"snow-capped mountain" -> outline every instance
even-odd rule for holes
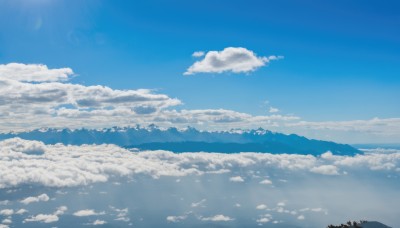
[[[50,128],[33,130],[29,132],[0,134],[0,139],[19,137],[25,139],[42,141],[48,144],[52,144],[59,143],[77,145],[86,144],[114,144],[125,147],[154,150],[159,149],[170,150],[176,152],[195,152],[199,151],[212,152],[223,152],[227,153],[236,152],[254,152],[287,153],[309,154],[318,155],[330,150],[333,154],[348,155],[352,155],[362,152],[348,145],[325,141],[309,139],[298,135],[292,134],[288,135],[269,131],[261,128],[248,130],[238,129],[233,129],[229,131],[200,131],[194,128],[190,127],[184,129],[170,128],[165,129],[152,125],[145,127],[136,126],[134,127],[116,127],[101,129],[54,129]]]

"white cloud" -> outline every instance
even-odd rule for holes
[[[200,57],[204,56],[205,52],[203,51],[197,51],[193,53],[192,56],[195,57]]]
[[[229,180],[232,182],[244,182],[244,179],[240,176],[233,176],[235,177],[231,177]]]
[[[264,210],[268,208],[267,205],[263,204],[259,204],[261,205],[257,205],[256,208],[258,210]]]
[[[102,215],[106,213],[102,212],[95,212],[94,210],[90,209],[86,209],[84,210],[80,210],[73,213],[74,216],[81,217],[89,216]]]
[[[57,215],[53,214],[37,214],[39,215],[29,217],[24,220],[24,222],[36,222],[51,223],[56,222],[60,219],[59,218]]]
[[[305,216],[304,215],[300,215],[296,218],[299,220],[304,220],[305,218]]]
[[[50,199],[47,194],[42,194],[36,197],[28,197],[20,201],[21,203],[26,204],[30,204],[30,203],[43,201],[45,202],[49,200]]]
[[[14,210],[12,209],[2,209],[4,210],[0,210],[0,215],[6,216],[10,216],[14,214]]]
[[[264,66],[271,61],[284,58],[280,56],[258,57],[254,52],[242,47],[228,47],[221,51],[211,51],[207,52],[202,60],[197,61],[191,66],[187,70],[183,75],[190,75],[198,73],[220,73],[228,71],[235,73],[245,73],[253,71],[260,67]]]
[[[59,206],[53,214],[39,214],[35,216],[30,216],[30,217],[23,220],[24,224],[26,222],[36,222],[49,223],[53,223],[58,221],[59,220],[59,216],[63,214],[67,209],[67,207],[65,206]],[[19,211],[23,210],[25,209],[22,209]],[[25,213],[26,211],[22,212]]]
[[[270,219],[265,217],[259,219],[257,219],[256,222],[259,223],[266,223],[270,221]]]
[[[167,216],[166,220],[169,222],[173,222],[176,223],[186,219],[188,217],[185,215],[181,216]]]
[[[25,209],[19,209],[19,210],[14,213],[16,214],[23,214],[29,212]]]
[[[56,211],[53,213],[56,215],[62,215],[69,209],[65,206],[62,206],[58,207]]]
[[[0,79],[7,79],[19,81],[32,82],[46,82],[65,81],[69,79],[69,76],[73,75],[73,71],[69,68],[49,69],[46,65],[40,64],[32,64],[12,63],[7,64],[0,64]]]
[[[314,167],[309,171],[316,173],[327,175],[339,175],[337,167],[333,165],[320,165],[322,166]]]
[[[211,217],[201,217],[201,220],[204,221],[223,222],[233,221],[234,219],[228,216],[222,215],[223,214],[219,214]]]
[[[99,220],[97,219],[91,224],[94,225],[103,225],[107,223],[107,222],[103,220]]]
[[[272,184],[272,181],[268,179],[265,179],[259,182],[261,184],[268,185]]]

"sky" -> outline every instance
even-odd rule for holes
[[[69,126],[106,127],[107,120],[116,125],[152,123],[167,126],[193,126],[205,129],[227,129],[237,127],[262,127],[280,132],[301,134],[308,137],[350,143],[400,143],[400,66],[400,3],[396,1],[232,1],[126,1],[0,0],[0,77],[8,81],[3,84],[1,97],[3,132],[49,126],[62,127]],[[49,78],[32,78],[21,72],[39,73]],[[96,85],[106,86],[111,90],[93,92]],[[121,101],[135,95],[139,100]],[[49,88],[57,88],[59,93],[49,92]],[[19,108],[10,104],[13,99]],[[89,100],[100,95],[96,101]]]

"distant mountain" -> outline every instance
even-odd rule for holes
[[[97,130],[91,129],[39,129],[28,132],[0,134],[0,139],[18,137],[29,140],[38,140],[50,144],[60,143],[76,145],[87,144],[101,144],[105,143],[118,145],[118,146],[143,149],[162,149],[177,152],[195,152],[199,151],[212,152],[244,152],[248,151],[257,152],[306,154],[319,155],[327,151],[340,155],[353,155],[362,152],[349,145],[325,141],[308,139],[304,137],[293,134],[288,135],[269,131],[261,128],[252,130],[244,130],[236,129],[228,131],[200,131],[194,128],[189,127],[183,130],[175,128],[161,129],[154,125],[146,127],[115,127]]]

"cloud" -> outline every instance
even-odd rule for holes
[[[64,81],[68,80],[73,73],[72,69],[68,68],[50,69],[45,65],[41,64],[32,64],[12,63],[7,64],[0,64],[0,79],[7,79],[26,82],[47,82]]]
[[[173,222],[176,223],[186,219],[188,217],[185,215],[181,216],[167,216],[166,220],[169,222]]]
[[[229,180],[232,182],[244,182],[244,179],[240,176],[233,176],[235,177],[231,177]]]
[[[200,61],[196,61],[193,65],[188,68],[184,75],[190,75],[198,73],[221,73],[229,71],[235,73],[247,73],[255,70],[260,67],[264,66],[271,61],[284,58],[280,56],[258,57],[254,52],[242,47],[228,47],[221,51],[210,51],[206,53],[204,58]]]
[[[36,222],[51,223],[56,222],[60,219],[59,218],[57,215],[53,214],[39,214],[35,216],[31,216],[30,218],[27,218],[23,221],[26,222]]]
[[[81,217],[89,216],[102,215],[106,213],[102,212],[95,212],[94,210],[90,209],[86,209],[84,210],[80,210],[73,213],[74,216]]]
[[[25,209],[19,209],[19,210],[14,213],[16,214],[23,214],[29,212]]]
[[[267,209],[267,205],[263,204],[259,204],[261,205],[257,205],[256,209],[259,210],[263,210]]]
[[[49,200],[50,199],[47,194],[42,194],[36,197],[28,197],[20,201],[20,203],[26,204],[30,204],[30,203],[43,201],[45,202]]]
[[[267,179],[265,179],[259,182],[261,184],[268,185],[272,184],[272,181]]]
[[[327,175],[337,175],[339,169],[350,171],[349,168],[356,168],[362,170],[386,171],[395,170],[400,166],[400,153],[369,153],[364,155],[348,156],[337,156],[327,153],[320,157],[309,155],[283,154],[253,153],[236,153],[232,154],[212,153],[174,153],[166,151],[149,151],[135,152],[113,145],[85,145],[77,146],[57,144],[53,145],[47,145],[34,141],[13,138],[0,141],[0,168],[0,188],[8,188],[28,184],[40,185],[50,187],[62,187],[87,185],[98,182],[105,182],[114,177],[128,177],[138,175],[145,175],[155,178],[163,176],[180,177],[192,175],[203,175],[207,174],[220,175],[229,172],[234,173],[237,169],[256,170],[261,167],[266,170],[278,170],[290,172],[314,172]],[[29,197],[21,201],[26,203],[44,201],[49,198],[46,194],[35,197]],[[34,155],[25,152],[31,150],[31,145],[37,145],[42,148],[44,154]],[[235,181],[242,181],[245,173],[239,173],[231,178]],[[193,203],[192,206],[200,206],[206,201],[204,199],[199,202]]]
[[[296,218],[299,220],[304,220],[305,218],[305,216],[304,215],[300,215]]]
[[[195,57],[200,57],[204,56],[205,52],[203,51],[197,51],[193,53],[192,56]]]
[[[90,225],[103,225],[107,223],[107,222],[103,220],[99,220],[97,219]]]
[[[10,216],[14,214],[14,210],[12,209],[2,209],[4,210],[0,210],[0,215],[6,216]]]
[[[200,218],[202,221],[206,221],[221,222],[225,222],[232,221],[235,219],[228,217],[230,216],[221,215],[223,214],[219,214],[211,217],[202,217]]]
[[[259,223],[266,223],[270,221],[270,219],[264,217],[264,218],[257,219],[256,222]]]
[[[65,206],[62,206],[58,207],[56,211],[53,213],[56,215],[62,215],[69,209]]]
[[[314,167],[309,171],[316,173],[327,175],[339,175],[337,167],[333,165],[320,165],[322,166]]]
[[[23,220],[23,223],[30,222],[36,222],[49,223],[53,223],[59,221],[59,216],[64,214],[64,213],[67,209],[67,207],[65,206],[59,206],[53,214],[39,214],[35,216],[31,216]],[[26,212],[25,210],[24,214]]]

